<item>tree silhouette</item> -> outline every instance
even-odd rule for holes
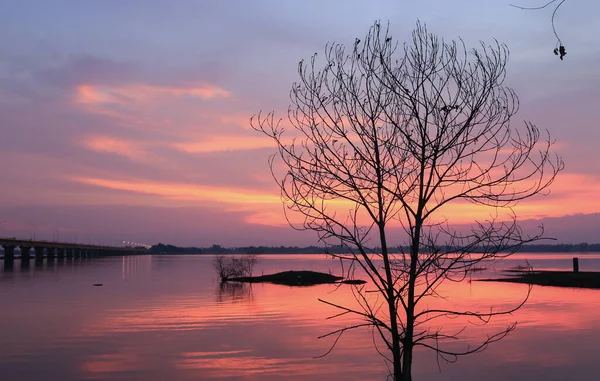
[[[350,277],[358,269],[366,274],[370,283],[353,288],[359,308],[322,301],[340,310],[340,314],[356,314],[364,320],[359,324],[343,327],[329,334],[339,337],[349,329],[368,326],[380,337],[389,353],[386,357],[394,380],[410,380],[414,347],[421,346],[432,349],[443,359],[452,361],[458,356],[478,351],[509,333],[514,325],[489,336],[478,345],[460,350],[444,345],[460,337],[460,332],[448,332],[434,324],[441,319],[461,317],[486,323],[494,315],[510,313],[523,304],[507,310],[463,311],[436,308],[428,302],[441,296],[439,286],[445,281],[461,281],[477,266],[505,258],[523,244],[542,238],[543,230],[529,236],[519,228],[513,208],[521,201],[545,192],[563,166],[561,158],[551,152],[552,141],[533,124],[525,122],[519,130],[510,125],[510,119],[518,111],[518,98],[512,90],[503,86],[509,50],[499,43],[467,51],[462,41],[447,43],[430,33],[418,22],[410,42],[401,46],[394,43],[388,29],[375,22],[364,40],[356,39],[349,54],[343,45],[327,44],[323,66],[319,67],[316,54],[309,62],[301,61],[298,68],[300,80],[292,85],[287,122],[270,113],[252,116],[251,126],[274,140],[279,150],[270,159],[271,172],[279,185],[289,223],[295,228],[316,231],[324,244],[346,246],[351,254],[333,254],[347,265],[344,269]],[[489,218],[475,221],[468,232],[455,230],[444,209],[448,204],[468,205],[489,209]],[[389,241],[402,238],[389,232],[394,225],[401,226],[407,239],[406,246],[392,247]]]

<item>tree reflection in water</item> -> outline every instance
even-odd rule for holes
[[[216,295],[217,303],[240,302],[249,301],[253,300],[252,284],[248,283],[238,282],[220,282],[218,286],[216,291]]]

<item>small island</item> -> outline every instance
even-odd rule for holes
[[[257,276],[252,276],[254,265],[258,257],[254,254],[246,254],[242,256],[232,256],[220,255],[216,256],[213,262],[213,266],[219,277],[222,283],[232,282],[249,283],[269,283],[292,286],[309,286],[321,284],[362,284],[367,283],[363,280],[351,279],[347,279],[327,273],[306,270],[298,271],[291,270],[272,274]]]
[[[253,276],[233,277],[226,280],[228,282],[263,283],[269,283],[292,286],[311,286],[321,284],[362,284],[367,283],[363,280],[348,279],[330,274],[312,271],[285,271],[279,273],[257,276]]]
[[[501,282],[522,283],[534,285],[577,288],[600,289],[600,272],[585,272],[563,271],[537,271],[515,270],[507,270],[507,277],[490,279],[479,279],[479,281],[492,281]]]

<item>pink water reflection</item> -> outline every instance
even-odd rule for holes
[[[10,313],[0,314],[0,372],[17,380],[36,380],[43,376],[64,380],[97,379],[116,380],[340,380],[384,380],[387,373],[385,363],[374,347],[378,342],[368,329],[353,331],[343,336],[332,353],[322,358],[314,358],[327,352],[333,340],[316,337],[356,321],[351,316],[326,320],[336,310],[316,300],[321,298],[351,306],[354,302],[350,286],[337,288],[329,285],[301,288],[257,284],[243,288],[221,288],[213,275],[208,257],[146,257],[133,266],[116,259],[107,259],[78,266],[62,266],[36,273],[13,273],[0,290],[0,303],[11,306]],[[463,341],[452,345],[474,345],[489,334],[517,321],[519,327],[510,335],[481,353],[463,358],[454,364],[441,364],[441,374],[434,356],[422,350],[416,354],[414,380],[563,380],[570,379],[595,380],[599,369],[595,353],[600,334],[600,291],[534,287],[527,304],[513,315],[498,317],[482,327],[457,319],[440,322],[442,329],[455,330],[467,326]],[[431,300],[429,306],[451,305],[463,309],[507,307],[519,302],[528,289],[521,284],[468,282],[446,284],[442,290],[449,300]],[[321,256],[264,256],[259,263],[258,272],[298,269],[326,270],[335,268],[335,264]],[[39,320],[33,316],[43,316],[45,326],[53,329],[38,330]],[[90,286],[100,280],[106,285],[101,289]],[[69,316],[82,317],[68,324]],[[552,261],[569,259],[552,257]]]

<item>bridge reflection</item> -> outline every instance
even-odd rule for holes
[[[12,268],[17,257],[16,252],[20,250],[21,267],[28,267],[33,254],[36,265],[42,264],[45,258],[49,263],[56,259],[85,258],[89,257],[102,256],[138,255],[146,253],[146,248],[130,247],[123,247],[99,245],[93,245],[74,243],[50,241],[34,240],[25,240],[13,238],[0,238],[0,245],[4,250],[4,268]]]

